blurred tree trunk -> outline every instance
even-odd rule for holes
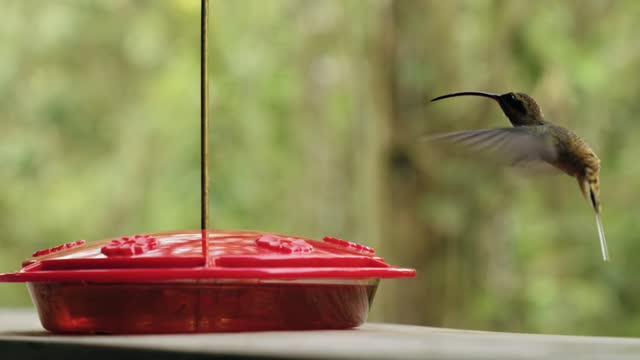
[[[428,91],[424,81],[403,77],[406,69],[416,70],[417,59],[425,59],[425,49],[418,44],[429,40],[422,40],[420,34],[425,28],[417,14],[428,13],[430,4],[423,2],[390,1],[382,16],[375,57],[379,61],[374,71],[378,75],[377,102],[383,118],[382,128],[386,135],[382,138],[380,165],[382,184],[380,189],[382,233],[380,251],[391,264],[416,267],[419,276],[414,280],[387,281],[383,283],[379,299],[385,321],[438,326],[443,324],[454,325],[463,308],[464,303],[475,277],[472,271],[466,271],[474,262],[474,252],[459,241],[447,241],[446,237],[438,235],[432,224],[420,217],[422,204],[432,181],[434,168],[421,165],[425,158],[424,149],[419,148],[416,140],[420,125],[425,120],[424,107],[428,100]]]
[[[381,20],[377,58],[379,62],[377,71],[379,84],[378,104],[383,115],[383,127],[387,135],[382,144],[383,151],[380,161],[382,181],[381,198],[383,233],[380,252],[392,263],[414,266],[424,263],[419,255],[426,250],[428,244],[420,239],[428,239],[429,230],[416,219],[416,203],[420,196],[425,185],[423,175],[419,173],[403,135],[406,125],[400,109],[400,100],[410,95],[397,78],[397,69],[401,64],[401,60],[397,58],[397,49],[400,41],[397,26],[400,8],[406,6],[391,0]],[[415,286],[416,281],[394,281],[384,283],[381,298],[385,320],[404,323],[438,323],[438,308],[432,304],[433,298],[427,295],[432,292],[424,286]],[[430,258],[437,254],[429,251]]]

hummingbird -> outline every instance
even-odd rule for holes
[[[448,94],[433,98],[432,102],[448,98],[462,96],[480,96],[495,100],[513,127],[459,131],[431,136],[430,139],[439,141],[443,140],[463,145],[474,151],[481,151],[498,155],[511,166],[528,166],[545,165],[577,179],[581,193],[590,203],[595,213],[596,223],[604,262],[609,259],[605,235],[601,220],[600,187],[600,159],[584,140],[572,131],[546,120],[540,107],[532,97],[523,93],[510,92],[502,94],[495,94],[484,92],[469,91]]]

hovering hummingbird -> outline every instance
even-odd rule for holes
[[[489,152],[500,156],[510,164],[515,166],[545,164],[576,178],[583,196],[589,200],[595,212],[596,222],[604,261],[608,261],[608,251],[604,232],[600,216],[601,211],[599,178],[600,160],[583,139],[570,130],[545,120],[542,111],[534,99],[526,94],[510,92],[501,95],[482,92],[459,92],[436,97],[430,101],[460,96],[479,96],[491,98],[497,102],[513,126],[509,128],[482,129],[447,133],[430,137],[434,140],[444,140],[467,146],[472,150]]]

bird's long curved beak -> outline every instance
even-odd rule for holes
[[[500,95],[491,93],[481,92],[470,91],[468,92],[460,92],[443,95],[435,98],[430,101],[435,101],[447,98],[459,96],[478,96],[487,97],[493,99],[497,101],[499,100]]]

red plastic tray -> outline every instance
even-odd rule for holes
[[[89,243],[78,241],[35,252],[31,258],[24,261],[22,269],[14,273],[0,274],[0,282],[26,282],[44,327],[54,332],[73,333],[164,333],[312,329],[338,329],[355,327],[365,322],[379,279],[415,277],[415,270],[389,266],[368,247],[328,236],[320,241],[278,234],[249,231],[208,231],[206,244],[200,230],[128,236]]]

